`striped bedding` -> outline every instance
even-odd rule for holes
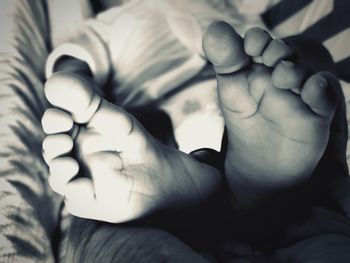
[[[47,169],[41,158],[41,144],[43,137],[40,126],[41,116],[46,106],[46,102],[43,96],[44,65],[50,46],[48,21],[45,2],[40,0],[36,1],[17,0],[19,1],[1,1],[0,6],[0,30],[1,34],[0,51],[0,139],[0,262],[54,262],[52,250],[52,241],[57,223],[60,201],[49,189],[47,183]]]
[[[69,27],[69,32],[75,32],[68,20],[61,24],[57,23],[58,10],[57,5],[68,4],[78,8],[69,9],[73,20],[78,18],[83,19],[85,14],[91,14],[88,1],[61,1],[53,0],[48,3],[44,0],[29,1],[22,0],[0,1],[0,28],[1,32],[0,47],[0,160],[0,262],[54,262],[57,256],[55,247],[58,243],[59,215],[61,200],[48,189],[46,178],[49,173],[41,158],[41,143],[43,136],[40,126],[40,117],[47,105],[43,95],[44,68],[46,57],[51,48],[51,37],[58,42],[65,38],[59,33],[66,32],[63,27]],[[230,0],[206,0],[219,9],[230,12],[247,28],[255,24],[264,25],[279,37],[300,34],[319,40],[328,48],[334,59],[348,105],[350,101],[350,18],[350,2],[342,0],[271,0],[260,0],[264,5],[258,10],[244,8],[259,0],[237,0],[232,4]],[[197,100],[198,94],[193,93],[193,98],[179,98],[177,104],[185,104]],[[48,8],[51,16],[51,28],[49,27]],[[348,117],[350,116],[350,107],[348,107]],[[188,114],[194,114],[192,109]],[[55,33],[50,35],[50,30]],[[77,12],[75,17],[73,10]]]

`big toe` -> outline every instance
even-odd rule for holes
[[[101,99],[95,91],[93,82],[89,81],[78,74],[64,72],[66,73],[57,73],[50,77],[45,84],[45,93],[46,97],[51,104],[70,113],[76,123],[87,123],[93,115],[97,109],[100,103]]]
[[[208,60],[212,63],[217,74],[218,92],[219,99],[224,115],[226,125],[229,127],[232,120],[236,117],[244,117],[248,116],[254,112],[256,108],[256,104],[251,97],[247,88],[247,77],[243,70],[250,62],[250,57],[245,53],[243,40],[234,29],[232,26],[225,22],[213,22],[207,29],[203,37],[203,49]]]
[[[231,25],[222,21],[214,22],[210,24],[203,36],[203,50],[207,58],[214,66],[215,71],[220,74],[225,74],[232,73],[242,68],[248,64],[250,59],[244,51],[244,45],[242,37],[237,33]]]

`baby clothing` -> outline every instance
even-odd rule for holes
[[[55,48],[48,58],[46,68],[47,78],[51,75],[57,60],[63,56],[74,57],[86,62],[90,67],[93,73],[93,77],[98,86],[103,87],[109,83],[112,100],[120,106],[136,106],[143,105],[160,98],[196,75],[202,70],[206,63],[201,47],[202,31],[212,20],[225,19],[225,16],[205,1],[166,1],[150,0],[146,1],[136,0],[120,6],[112,8],[99,14],[96,18],[87,20],[82,27],[77,35],[68,42]]]

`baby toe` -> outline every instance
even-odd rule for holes
[[[54,108],[50,108],[45,111],[41,121],[43,129],[43,131],[47,134],[51,134],[68,132],[72,130],[73,128],[73,120],[71,116],[67,113],[61,110]]]
[[[269,33],[259,28],[251,28],[245,33],[244,42],[244,49],[247,55],[254,57],[261,56],[266,47],[271,40],[272,38],[269,34]]]
[[[288,61],[281,61],[272,72],[272,83],[274,87],[282,89],[289,89],[293,90],[295,89],[299,90],[301,88],[302,84],[305,79],[306,76],[309,71],[308,66],[300,62],[296,63]]]
[[[50,172],[49,183],[52,189],[59,194],[63,195],[66,187],[67,183],[71,180],[78,174],[79,170],[79,165],[76,160],[70,157],[62,157],[54,159],[50,164],[49,169]]]
[[[281,40],[277,39],[273,39],[275,40],[270,41],[264,51],[262,55],[262,59],[264,64],[269,67],[272,67],[276,65],[279,61],[284,59],[292,55],[294,51],[292,51],[294,50]]]
[[[53,135],[50,135],[45,138],[43,142],[42,149],[43,147],[43,156],[47,164],[50,165],[51,161],[56,158],[62,155],[69,153],[73,148],[73,142],[72,138],[68,135],[64,134],[57,134]]]

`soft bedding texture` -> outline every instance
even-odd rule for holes
[[[45,60],[50,48],[50,30],[48,26],[46,3],[42,1],[2,1],[0,10],[1,14],[0,72],[1,76],[0,83],[0,129],[1,133],[0,170],[0,262],[53,262],[52,244],[53,236],[57,224],[60,201],[49,188],[46,180],[48,172],[41,158],[41,144],[43,137],[40,121],[43,112],[46,106],[43,91],[44,76],[43,72]]]

